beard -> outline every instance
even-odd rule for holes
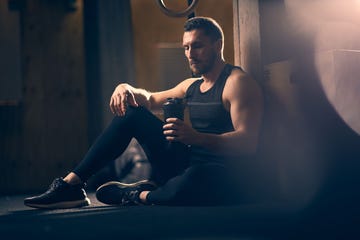
[[[200,61],[196,59],[190,61],[190,68],[194,75],[199,76],[207,73],[213,68],[216,57],[216,53],[214,52],[212,52],[206,61]]]

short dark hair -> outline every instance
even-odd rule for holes
[[[184,31],[187,32],[199,29],[204,31],[204,34],[210,37],[212,41],[216,41],[220,39],[224,41],[224,35],[222,29],[218,23],[213,19],[208,17],[193,17],[186,21],[184,25]]]

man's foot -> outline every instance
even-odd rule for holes
[[[96,192],[96,196],[99,201],[106,204],[113,205],[121,205],[125,206],[138,205],[144,204],[140,200],[139,196],[142,191],[151,191],[157,188],[156,184],[152,182],[147,180],[143,180],[135,183],[129,184],[113,181],[104,184],[99,187]]]
[[[86,193],[84,189],[84,184],[71,185],[67,183],[61,178],[56,178],[52,183],[49,188],[46,192],[40,195],[24,199],[24,204],[27,206],[37,208],[55,209],[58,208],[70,208],[81,207],[90,205],[90,201],[87,197]]]

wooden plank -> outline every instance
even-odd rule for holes
[[[259,0],[234,0],[233,3],[234,27],[234,37],[235,63],[241,66],[246,71],[258,80],[262,80],[262,71],[261,52],[260,27],[259,4]]]
[[[23,100],[21,106],[21,113],[16,116],[20,126],[19,138],[17,142],[7,148],[6,159],[7,164],[3,179],[0,184],[0,192],[15,192],[36,190],[46,187],[52,178],[63,175],[73,167],[76,163],[80,161],[87,148],[87,123],[86,90],[84,71],[83,32],[83,17],[81,1],[77,1],[78,7],[70,12],[62,0],[47,1],[37,0],[29,0],[22,12],[23,22],[22,46],[23,52],[21,56],[24,73]],[[16,133],[9,132],[9,139],[14,138]]]

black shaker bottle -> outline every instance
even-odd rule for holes
[[[166,102],[163,105],[164,120],[165,122],[167,118],[177,118],[183,120],[184,120],[184,110],[185,106],[182,98],[168,98]]]
[[[177,118],[183,120],[184,120],[184,114],[185,104],[181,98],[168,98],[166,102],[163,104],[163,108],[164,120],[166,123],[166,119],[169,118]],[[174,150],[177,148],[182,148],[182,146],[183,144],[179,142],[169,142],[168,144],[168,148],[172,148]]]

